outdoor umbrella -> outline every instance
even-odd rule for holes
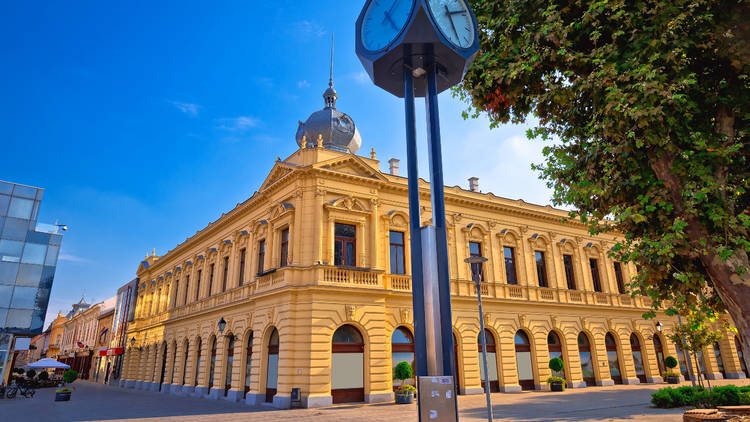
[[[70,367],[69,365],[59,362],[54,359],[50,358],[45,358],[30,364],[26,366],[27,368],[40,369],[51,368],[58,369],[69,369]]]

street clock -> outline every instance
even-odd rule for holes
[[[475,16],[464,0],[367,0],[356,22],[356,53],[374,84],[399,97],[404,97],[403,68],[411,69],[415,78],[423,76],[430,66],[435,66],[438,76],[437,91],[441,92],[459,83],[479,50],[477,23]],[[416,83],[414,87],[416,97],[426,96],[425,84]]]

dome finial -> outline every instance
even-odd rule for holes
[[[325,103],[325,108],[335,109],[335,105],[337,98],[337,94],[333,86],[333,58],[334,36],[332,32],[331,45],[331,53],[329,75],[329,82],[328,87],[323,95]]]

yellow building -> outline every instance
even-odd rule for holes
[[[58,312],[57,317],[53,320],[48,329],[49,333],[49,341],[46,352],[46,357],[58,359],[60,354],[60,348],[62,344],[62,340],[64,331],[64,324],[66,320],[65,316]]]
[[[407,189],[407,179],[398,174],[398,162],[391,159],[389,171],[382,171],[373,151],[370,157],[354,155],[361,142],[350,118],[335,109],[336,92],[330,88],[325,94],[326,108],[313,114],[297,133],[299,149],[286,159],[277,161],[254,195],[162,256],[150,255],[138,266],[139,288],[134,322],[129,326],[123,378],[124,386],[258,404],[267,401],[280,408],[290,407],[292,390],[299,387],[303,406],[312,407],[347,401],[381,402],[393,400],[392,368],[397,362],[414,360]],[[476,293],[465,258],[477,254],[489,258],[481,269],[485,325],[489,333],[490,387],[494,392],[547,388],[549,357],[561,356],[565,363],[564,376],[572,387],[661,381],[663,356],[678,354],[674,344],[656,330],[655,321],[641,318],[650,300],[625,294],[623,286],[635,271],[633,265],[614,262],[606,255],[613,244],[611,236],[592,237],[579,222],[561,222],[568,212],[479,192],[473,179],[471,189],[446,186],[445,193],[458,390],[462,394],[482,393]],[[705,370],[710,377],[744,377],[734,337],[726,335],[715,352],[705,353]],[[430,224],[429,185],[420,183],[424,224]],[[676,321],[661,314],[657,319],[668,333]]]

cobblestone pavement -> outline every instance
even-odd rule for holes
[[[28,421],[32,422],[71,421],[194,421],[198,422],[221,421],[248,421],[341,422],[345,421],[368,422],[417,421],[416,405],[374,404],[345,405],[316,409],[276,410],[269,407],[251,408],[242,404],[206,399],[182,397],[99,385],[78,380],[70,402],[53,402],[54,389],[39,389],[33,399],[18,397],[12,400],[0,399],[0,421]],[[666,385],[634,385],[567,390],[563,393],[537,392],[492,395],[495,420],[535,422],[548,421],[653,421],[664,422],[681,421],[682,409],[662,410],[649,406],[650,393]],[[459,396],[460,421],[486,421],[484,395]],[[750,384],[746,379],[712,382],[716,385],[730,384],[741,385]]]

